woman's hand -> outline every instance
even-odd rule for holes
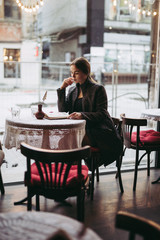
[[[82,114],[79,112],[74,112],[70,114],[67,118],[72,119],[82,119]]]
[[[68,87],[69,85],[73,84],[74,80],[74,78],[72,77],[70,77],[66,79],[65,78],[62,84],[61,89]]]

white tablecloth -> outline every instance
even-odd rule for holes
[[[59,229],[65,231],[68,236],[73,240],[102,240],[97,234],[90,229],[85,227],[84,225],[76,220],[70,218],[65,216],[53,213],[41,212],[14,212],[10,213],[0,213],[0,239],[7,240],[30,240],[28,239],[37,240],[43,240],[54,235]]]
[[[76,148],[81,146],[82,141],[85,134],[85,128],[86,120],[73,120],[69,119],[53,120],[41,119],[43,120],[38,120],[29,115],[23,115],[18,119],[13,119],[10,117],[6,119],[5,131],[4,138],[4,146],[8,149],[15,147],[18,149],[20,148],[20,143],[25,142],[31,145],[36,147],[40,147],[50,149],[71,149]]]

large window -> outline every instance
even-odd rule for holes
[[[6,49],[5,47],[3,55],[4,57],[4,78],[20,78],[20,63],[19,65],[20,57],[20,49]]]
[[[21,18],[21,14],[20,9],[17,5],[17,3],[13,0],[5,0],[4,3],[4,12],[5,18],[10,18],[18,20],[22,19]]]
[[[153,1],[146,0],[140,1],[142,0],[135,0],[129,1],[131,0],[105,0],[105,18],[111,20],[123,21],[142,22],[150,23],[151,17],[150,10],[151,12],[151,2]]]
[[[107,62],[107,64],[105,64],[105,70],[108,72],[112,72],[113,70],[113,62],[117,62],[118,64],[118,68],[119,72],[124,72],[124,73],[128,72],[137,73],[137,71],[141,72],[141,73],[147,70],[146,67],[149,63],[149,46],[141,45],[121,44],[108,44],[106,45],[105,54],[105,62]]]

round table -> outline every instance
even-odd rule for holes
[[[85,134],[85,128],[86,120],[57,119],[51,120],[45,119],[39,120],[33,117],[29,115],[21,115],[19,119],[10,117],[6,119],[4,139],[4,146],[8,149],[15,147],[18,149],[20,148],[20,142],[24,142],[36,147],[40,147],[48,149],[71,149],[76,148],[81,146],[82,141]]]
[[[0,239],[7,240],[44,240],[55,234],[59,230],[64,230],[71,240],[94,240],[92,239],[98,240],[102,240],[99,236],[90,229],[85,227],[84,225],[76,220],[70,218],[62,215],[52,213],[42,212],[14,212],[10,213],[0,213]]]
[[[156,108],[158,109],[146,109],[141,113],[141,117],[146,118],[150,120],[160,121],[160,109]]]

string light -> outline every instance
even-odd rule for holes
[[[149,16],[151,15],[151,11],[149,9],[147,12],[148,17]]]
[[[44,0],[16,0],[17,5],[23,10],[28,13],[33,13],[33,12],[35,13],[39,8],[43,6],[44,2]]]
[[[158,15],[158,11],[155,9],[149,9],[149,7],[139,7],[139,5],[137,10],[135,3],[135,2],[134,0],[134,4],[132,0],[124,0],[124,4],[127,5],[128,5],[129,10],[130,14],[133,10],[133,13],[135,10],[138,14],[142,14],[144,16],[142,17],[149,16],[156,16]],[[154,5],[155,0],[150,0],[149,3],[150,8],[153,3]],[[117,1],[120,1],[118,0],[114,0],[113,3],[114,7],[115,6],[117,5]],[[138,0],[137,1],[138,3]]]
[[[113,3],[114,6],[117,6],[117,4],[116,0],[114,0]]]
[[[139,7],[137,10],[138,13],[141,13],[141,9]]]
[[[144,8],[142,11],[143,16],[144,15],[146,14],[146,10]]]
[[[157,14],[156,10],[155,12],[154,10],[153,15],[156,16]]]
[[[133,12],[136,8],[135,5],[133,5],[132,8]]]

